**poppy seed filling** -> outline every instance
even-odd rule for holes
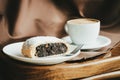
[[[43,57],[53,55],[65,53],[67,50],[67,46],[63,43],[49,43],[45,44],[42,44],[36,47],[36,52],[35,56],[39,57]]]

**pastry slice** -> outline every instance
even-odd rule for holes
[[[50,36],[37,36],[39,37],[34,37],[27,39],[24,43],[22,47],[22,54],[27,57],[33,58],[34,57],[43,57],[57,55],[64,54],[68,53],[69,49],[69,44],[68,44],[64,41],[58,38]]]

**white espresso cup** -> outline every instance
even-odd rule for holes
[[[69,35],[71,39],[74,44],[79,44],[77,45],[82,44],[90,44],[95,43],[99,34],[100,28],[100,21],[96,19],[86,18],[81,18],[77,19],[74,19],[67,21],[65,28],[66,31]]]

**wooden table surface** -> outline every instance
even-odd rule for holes
[[[74,79],[81,79],[85,80],[90,79],[94,79],[98,80],[100,79],[115,78],[113,77],[119,78],[120,76],[120,71],[119,73],[120,67],[120,27],[118,26],[119,27],[115,27],[107,29],[102,29],[100,33],[100,35],[103,35],[109,37],[112,41],[111,45],[108,46],[102,49],[103,50],[104,50],[109,48],[109,51],[102,55],[92,58],[85,60],[79,60],[71,62],[65,62],[60,64],[48,66],[43,66],[31,64],[19,61],[13,59],[8,56],[7,56],[3,53],[0,54],[0,60],[2,60],[0,63],[1,66],[0,67],[1,72],[5,75],[2,76],[7,76],[6,79],[11,80],[57,80]]]

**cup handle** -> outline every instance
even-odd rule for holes
[[[66,24],[64,28],[66,32],[68,35],[68,29]]]

